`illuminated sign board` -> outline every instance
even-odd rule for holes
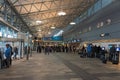
[[[43,40],[48,41],[62,41],[63,39],[63,37],[61,36],[54,36],[50,37],[44,37]]]

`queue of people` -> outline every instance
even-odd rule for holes
[[[64,45],[66,46],[62,45],[58,46],[60,45],[57,46],[51,46],[47,45],[41,46],[39,43],[36,50],[38,54],[39,53],[44,52],[45,53],[50,52],[48,53],[53,52],[51,53],[60,52],[72,53],[70,52],[76,53],[76,47],[74,46],[70,46]]]
[[[91,44],[89,44],[85,49],[84,45],[81,50],[81,54],[83,54],[80,56],[89,57],[96,57],[100,58],[100,56],[102,49],[100,46],[96,46],[95,44],[95,46]]]
[[[107,61],[110,61],[114,64],[118,64],[119,60],[119,52],[116,51],[116,47],[114,45],[108,50],[110,51],[105,50],[105,48],[103,47],[90,44],[85,48],[84,46],[83,46],[79,53],[80,55],[80,57],[85,58],[86,57],[93,58],[97,58],[101,59],[103,63],[107,63]],[[105,55],[108,54],[108,56]]]

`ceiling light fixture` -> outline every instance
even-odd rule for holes
[[[70,25],[75,25],[76,23],[75,22],[71,22]]]
[[[51,27],[51,29],[55,29],[55,27]]]
[[[43,21],[38,21],[40,20],[36,21],[36,23],[41,24],[42,22]]]
[[[62,11],[58,12],[59,17],[60,16],[62,16],[66,15],[66,13]]]
[[[48,34],[51,34],[51,32],[48,32]]]
[[[40,32],[42,30],[37,30]]]

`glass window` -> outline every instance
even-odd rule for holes
[[[101,9],[101,1],[98,1],[94,6],[94,11],[96,12]]]
[[[113,0],[102,0],[102,7],[104,7],[111,3]]]

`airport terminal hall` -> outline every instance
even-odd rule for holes
[[[0,0],[0,80],[120,80],[120,0]]]

